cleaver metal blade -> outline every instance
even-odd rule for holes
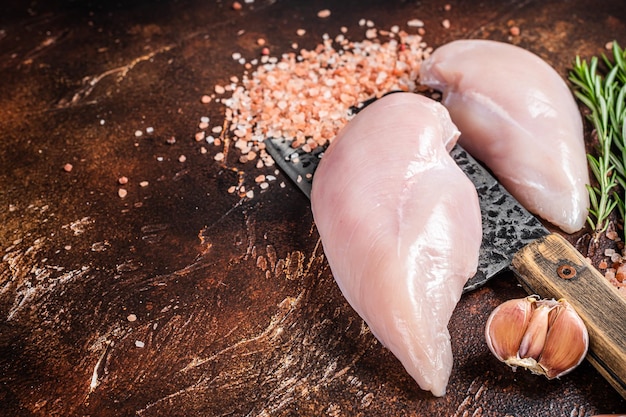
[[[457,144],[451,151],[451,156],[474,184],[479,195],[482,217],[483,236],[477,273],[465,285],[464,292],[476,289],[504,270],[512,270],[523,288],[530,294],[536,294],[544,298],[565,299],[575,308],[587,326],[590,342],[587,358],[592,364],[622,396],[626,399],[626,299],[568,242],[560,234],[552,233],[535,217],[530,213],[479,163]],[[301,148],[294,148],[289,140],[278,138],[267,138],[264,142],[268,153],[272,156],[276,163],[309,199],[314,173],[323,155],[324,148],[317,148],[312,152],[306,152]]]

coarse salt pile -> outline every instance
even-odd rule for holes
[[[215,141],[212,135],[207,136],[208,142],[234,146],[240,153],[239,162],[255,161],[258,168],[274,165],[272,159],[264,150],[264,139],[270,137],[281,137],[293,140],[293,147],[303,146],[304,150],[309,151],[331,141],[352,116],[351,108],[373,97],[377,97],[394,90],[415,91],[421,62],[431,51],[419,34],[409,34],[395,26],[388,30],[377,30],[368,20],[366,39],[356,42],[348,40],[345,35],[348,29],[342,28],[341,33],[334,38],[324,34],[323,41],[313,50],[300,49],[299,53],[291,52],[278,57],[262,56],[260,60],[247,61],[235,52],[232,57],[248,68],[255,68],[251,73],[245,72],[240,82],[237,77],[231,77],[231,84],[225,87],[215,86],[214,91],[225,108],[225,130],[220,126],[216,126],[210,131],[231,139]],[[242,192],[240,184],[229,189],[251,197],[251,193]],[[223,162],[225,151],[216,155],[216,160]],[[222,96],[232,91],[231,97]]]

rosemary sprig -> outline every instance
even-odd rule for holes
[[[602,60],[606,68],[605,74],[601,74],[598,67],[599,59],[593,56],[588,63],[577,56],[569,78],[575,87],[575,95],[590,111],[588,117],[594,128],[598,141],[597,156],[591,154],[587,155],[590,168],[599,186],[588,186],[591,205],[588,220],[596,235],[607,230],[609,214],[617,207],[622,223],[626,214],[626,196],[624,192],[626,185],[626,53],[614,40],[612,48],[613,61],[603,54]]]

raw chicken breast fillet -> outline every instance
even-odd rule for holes
[[[372,332],[402,363],[421,388],[439,396],[444,396],[453,361],[447,324],[461,295],[464,284],[476,271],[482,235],[479,202],[474,186],[449,155],[446,148],[454,145],[459,134],[444,106],[425,97],[409,93],[396,93],[381,98],[363,110],[342,129],[322,158],[314,177],[311,197],[313,214],[331,270],[343,294],[355,311],[365,320]]]
[[[487,40],[458,40],[440,47],[421,65],[421,83],[444,92],[442,102],[448,109],[454,122],[462,132],[459,142],[468,152],[488,166],[507,189],[529,210],[569,233],[580,230],[585,224],[589,206],[589,196],[586,187],[589,181],[581,113],[566,83],[552,67],[531,52],[510,44]]]

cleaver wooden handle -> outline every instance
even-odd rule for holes
[[[565,299],[573,306],[587,326],[589,337],[589,348],[587,359],[610,383],[622,396],[626,399],[626,298],[575,249],[571,244],[558,234],[551,234],[526,246],[514,256],[511,267],[523,287],[531,294],[536,294],[544,298]]]

